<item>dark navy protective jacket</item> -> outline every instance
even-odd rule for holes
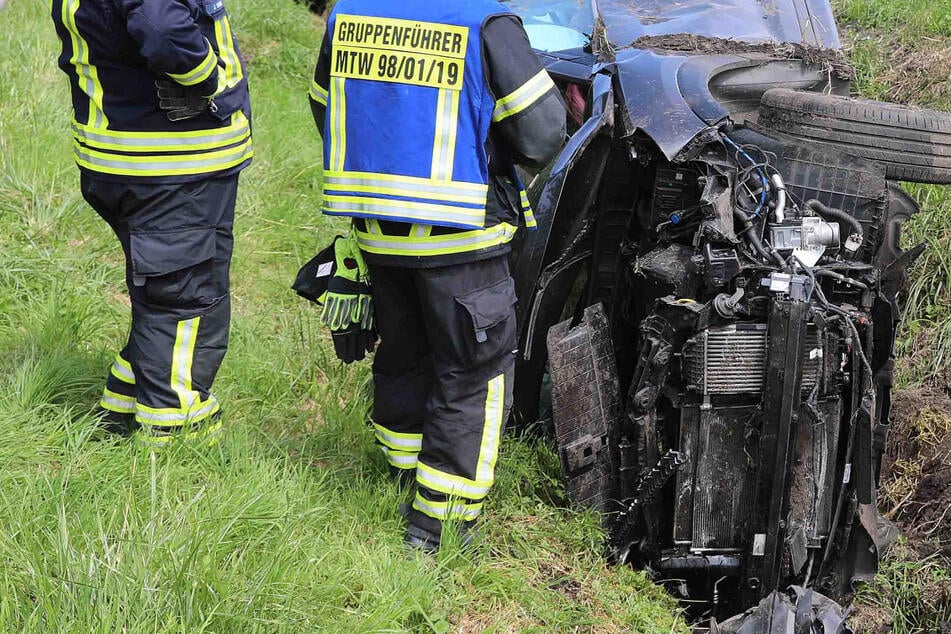
[[[82,171],[100,179],[116,181],[173,183],[235,173],[252,160],[251,115],[246,73],[223,0],[52,0],[52,17],[63,48],[58,64],[70,79],[74,115],[72,128],[76,161]],[[188,120],[172,122],[160,107],[155,84],[159,80],[175,82],[196,97],[210,97],[208,112]]]
[[[396,3],[369,0],[339,0],[331,17],[310,93],[312,105],[325,142],[324,213],[352,217],[360,244],[368,260],[402,266],[439,266],[504,254],[521,221],[529,228],[535,223],[515,169],[516,162],[536,168],[545,165],[564,142],[566,113],[559,92],[533,52],[519,20],[505,6],[492,0],[451,1],[406,0]]]

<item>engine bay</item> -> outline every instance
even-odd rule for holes
[[[552,330],[548,339],[554,421],[569,497],[602,513],[609,534],[609,557],[646,569],[699,619],[723,619],[791,586],[846,601],[857,583],[874,577],[878,555],[895,533],[876,511],[878,471],[889,421],[893,347],[901,279],[921,250],[901,251],[900,226],[918,207],[872,163],[843,154],[837,156],[750,126],[721,131],[720,142],[708,145],[697,160],[684,164],[628,156],[608,159],[607,174],[626,165],[638,174],[631,182],[628,211],[618,199],[602,205],[595,223],[580,233],[571,251],[590,253],[591,265],[581,284],[588,290],[572,317]],[[592,426],[593,416],[578,406],[577,389],[591,382],[617,386],[601,389],[595,401],[617,425]],[[579,367],[577,349],[594,348],[593,367]]]

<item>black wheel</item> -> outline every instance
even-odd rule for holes
[[[825,95],[786,89],[773,89],[766,92],[760,106],[758,123],[764,127],[841,150],[882,164],[886,170],[886,177],[891,180],[926,183],[951,184],[951,114],[942,112],[860,99]]]

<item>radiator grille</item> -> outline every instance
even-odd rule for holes
[[[744,394],[761,392],[765,382],[767,355],[767,324],[738,324],[704,330],[684,345],[682,364],[683,376],[687,389],[704,394]],[[810,389],[816,385],[822,366],[823,348],[820,344],[817,329],[811,323],[807,331],[805,355],[803,370],[803,387]]]

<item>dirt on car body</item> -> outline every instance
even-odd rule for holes
[[[819,65],[827,69],[840,79],[850,80],[855,78],[855,70],[849,63],[841,50],[809,46],[798,43],[756,43],[684,33],[678,34],[640,37],[631,44],[634,48],[707,55],[739,55],[760,54],[776,58],[801,60],[810,65]]]

